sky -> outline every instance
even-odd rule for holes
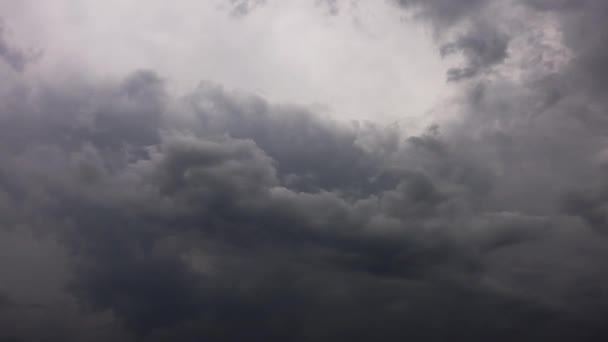
[[[27,0],[22,2],[5,1],[0,5],[13,34],[21,43],[43,50],[45,56],[36,64],[36,72],[48,78],[67,68],[73,72],[86,73],[87,77],[116,79],[136,69],[152,69],[166,79],[168,90],[177,96],[194,89],[202,80],[218,83],[230,88],[259,94],[272,101],[295,103],[324,110],[335,116],[356,120],[372,119],[389,123],[397,119],[423,116],[434,104],[449,92],[444,81],[446,64],[434,49],[429,28],[416,23],[387,3],[365,2],[346,3],[343,12],[320,1],[274,1],[266,3],[215,0],[203,1],[178,0],[170,4],[165,1],[150,0],[143,6],[141,0],[77,1],[57,0],[44,2]],[[246,13],[240,13],[248,6],[253,8]]]
[[[599,341],[607,339],[608,289],[608,93],[607,1],[600,0],[175,0],[171,2],[156,0],[0,0],[0,342],[109,341]]]

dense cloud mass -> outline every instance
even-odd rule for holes
[[[608,196],[607,93],[608,89],[607,2],[600,0],[572,1],[391,0],[394,10],[413,14],[420,24],[432,26],[438,54],[461,56],[463,64],[449,69],[445,79],[461,90],[449,109],[459,115],[431,126],[421,134],[407,134],[396,126],[334,120],[303,106],[270,101],[260,96],[205,81],[184,96],[174,96],[167,88],[167,79],[153,70],[136,70],[119,81],[84,76],[51,80],[34,77],[24,69],[30,58],[6,38],[4,25],[0,31],[0,141],[0,341],[600,341],[608,338],[605,318],[608,313]],[[231,1],[229,15],[243,16],[271,1]],[[333,15],[340,15],[340,1],[328,1]]]

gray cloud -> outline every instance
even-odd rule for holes
[[[462,52],[466,57],[468,61],[468,65],[461,68],[453,68],[448,71],[448,81],[457,81],[475,76],[482,71],[488,69],[494,65],[502,63],[507,58],[507,50],[509,42],[509,37],[493,30],[485,30],[479,25],[474,32],[469,32],[463,36],[459,37],[456,41],[445,44],[441,47],[441,54],[444,56],[458,52]]]
[[[242,17],[247,15],[258,7],[265,4],[266,0],[230,0],[231,7],[230,14],[235,17]]]
[[[513,34],[491,23],[484,1],[401,1],[400,5],[416,8],[439,29],[452,30],[463,21],[472,21],[478,30],[467,30],[442,47],[440,53],[462,52],[470,65],[452,72],[455,79],[476,76],[462,85],[461,118],[410,137],[370,123],[346,124],[334,122],[299,106],[272,103],[259,96],[227,90],[213,83],[205,83],[182,98],[169,95],[164,80],[152,71],[137,71],[120,81],[40,82],[25,78],[2,89],[0,100],[0,212],[2,232],[25,231],[43,235],[57,246],[48,254],[65,261],[65,272],[40,272],[39,276],[61,284],[61,301],[47,300],[40,311],[52,315],[66,302],[78,303],[71,316],[54,315],[55,323],[45,325],[33,314],[4,315],[14,305],[24,305],[19,297],[0,296],[0,315],[4,325],[19,321],[53,340],[238,341],[428,340],[511,341],[600,341],[608,335],[603,321],[608,305],[606,294],[605,188],[596,181],[605,178],[604,111],[602,63],[603,46],[596,41],[577,42],[575,29],[600,25],[600,14],[579,14],[607,9],[599,2],[588,1],[582,9],[530,1],[527,11],[552,11],[564,31],[564,42],[576,55],[564,68],[550,74],[525,69],[523,81],[490,76],[485,71],[505,63]],[[13,330],[3,339],[24,340],[33,336]],[[14,264],[29,263],[22,255]],[[589,196],[580,190],[596,188]]]
[[[14,70],[18,72],[25,70],[26,65],[32,61],[37,58],[37,54],[26,51],[16,46],[10,42],[7,38],[7,28],[0,16],[0,59],[2,60]]]
[[[396,0],[399,5],[416,10],[421,17],[427,18],[432,21],[434,25],[437,25],[438,29],[447,29],[463,20],[466,20],[476,16],[484,7],[488,5],[489,1],[483,0],[459,0],[455,1],[443,0],[422,1],[418,0]]]
[[[158,104],[167,101],[157,77],[142,71],[108,89],[92,90],[85,103],[99,96],[98,107],[87,105],[90,125],[62,127],[82,114],[80,110],[62,112],[69,117],[45,116],[34,122],[26,116],[10,118],[14,125],[40,125],[54,131],[33,135],[2,164],[6,170],[2,188],[10,190],[8,200],[22,212],[13,222],[30,222],[34,213],[61,238],[73,259],[69,291],[94,312],[114,312],[117,325],[139,337],[154,340],[209,338],[213,340],[307,339],[403,339],[411,335],[440,340],[447,334],[458,337],[487,338],[494,336],[557,336],[546,326],[564,320],[563,335],[579,327],[575,313],[527,298],[534,293],[512,293],[489,286],[482,280],[493,264],[488,255],[544,240],[554,228],[556,217],[497,211],[482,202],[490,201],[495,180],[469,153],[479,153],[464,142],[449,144],[436,129],[387,149],[382,160],[356,143],[357,134],[381,134],[324,122],[300,108],[272,105],[259,98],[229,93],[217,87],[202,88],[174,107],[186,111],[185,122],[158,120]],[[358,172],[363,180],[384,172],[391,181],[380,187],[370,186],[353,191],[354,181],[323,188],[322,183],[332,184],[334,170],[321,164],[330,158],[349,160],[362,161],[347,169]],[[285,152],[306,144],[314,149],[317,139],[330,139],[315,153],[329,156],[300,160],[301,167],[292,166],[296,157]],[[117,111],[154,124],[130,131],[128,117],[119,121],[105,120]],[[317,186],[303,191],[284,174],[299,177],[298,170],[309,174],[308,181],[318,179]],[[256,123],[290,132],[277,135],[278,142],[265,142],[266,131],[259,132]],[[443,313],[446,308],[461,316],[459,323]],[[64,90],[61,103],[70,103],[71,90]],[[57,132],[75,137],[69,145]],[[448,326],[437,331],[431,322],[442,322]],[[417,323],[403,329],[404,320]],[[110,95],[113,110],[105,109]],[[49,101],[44,95],[34,101]],[[487,316],[501,306],[500,313]],[[459,329],[468,324],[473,331]],[[485,316],[483,327],[477,320]]]
[[[448,41],[442,43],[440,50],[442,56],[458,53],[462,53],[466,61],[464,66],[449,69],[447,73],[447,81],[457,81],[472,78],[482,72],[489,70],[494,66],[503,62],[506,58],[510,40],[510,36],[498,25],[491,18],[498,15],[492,11],[492,3],[484,0],[434,1],[401,0],[396,2],[407,9],[415,11],[421,19],[429,21],[434,30],[438,41]],[[454,36],[453,32],[457,32]]]

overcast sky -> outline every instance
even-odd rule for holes
[[[206,0],[106,0],[0,0],[0,342],[63,341],[601,341],[608,338],[605,318],[608,311],[608,93],[607,1],[601,0]]]
[[[135,69],[152,69],[166,78],[168,88],[179,95],[194,88],[204,79],[232,88],[260,94],[273,101],[313,105],[327,110],[333,115],[353,119],[391,120],[406,117],[423,116],[439,100],[446,97],[448,89],[443,79],[449,64],[436,53],[430,28],[416,22],[405,13],[394,10],[394,6],[386,2],[345,2],[338,7],[319,1],[253,1],[247,2],[218,0],[204,1],[179,0],[170,3],[158,0],[146,1],[145,6],[138,0],[82,1],[57,0],[44,2],[27,0],[18,2],[2,1],[2,10],[14,36],[22,43],[44,50],[45,57],[38,62],[35,70],[50,78],[67,67],[95,77],[119,77]]]

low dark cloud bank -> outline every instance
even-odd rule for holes
[[[572,1],[518,1],[509,4],[526,15],[547,15],[556,20],[572,56],[562,68],[547,72],[536,72],[545,62],[541,44],[536,62],[521,66],[529,77],[515,81],[492,73],[508,61],[510,44],[519,32],[510,32],[487,0],[407,1],[395,1],[395,10],[414,11],[438,31],[438,54],[462,53],[466,65],[448,71],[448,78],[463,88],[461,120],[409,137],[393,129],[367,123],[343,124],[323,118],[303,107],[271,103],[260,97],[228,90],[208,82],[177,99],[166,93],[164,80],[153,71],[136,71],[121,81],[34,82],[17,73],[25,66],[20,54],[0,36],[1,75],[7,75],[0,97],[0,234],[26,247],[6,250],[2,263],[6,280],[0,288],[0,341],[405,341],[600,341],[608,338],[605,318],[608,311],[608,251],[607,122],[608,48],[606,44],[608,3],[602,0]],[[232,2],[247,13],[252,2]],[[29,246],[37,253],[18,252]]]

